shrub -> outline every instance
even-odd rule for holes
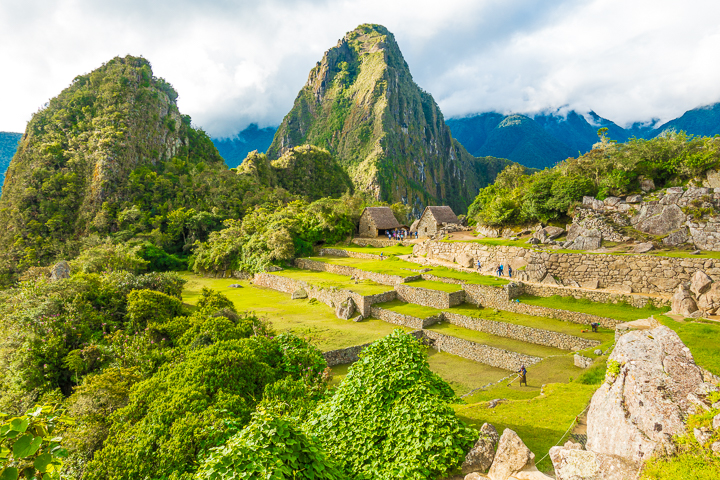
[[[182,302],[176,298],[160,292],[146,289],[131,291],[127,297],[127,314],[128,318],[127,327],[128,331],[143,331],[150,323],[163,324],[181,313],[182,309]]]

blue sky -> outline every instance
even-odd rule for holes
[[[595,0],[556,1],[526,0],[394,0],[265,0],[261,1],[133,0],[113,1],[83,0],[3,0],[0,6],[0,64],[5,68],[0,80],[0,131],[22,131],[33,112],[68,85],[76,75],[88,72],[116,55],[141,55],[152,62],[155,74],[168,80],[180,92],[179,108],[213,136],[230,136],[254,121],[262,126],[278,124],[290,108],[310,69],[338,39],[361,23],[380,23],[394,33],[417,83],[433,95],[447,118],[485,111],[532,113],[560,107],[595,112],[620,124],[653,119],[668,120],[691,108],[720,101],[720,2],[709,0]]]

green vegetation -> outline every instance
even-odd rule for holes
[[[694,137],[681,133],[669,132],[650,140],[632,138],[627,143],[617,144],[606,137],[607,128],[602,128],[598,133],[600,140],[593,150],[577,158],[569,158],[554,167],[529,175],[524,167],[517,165],[509,166],[498,175],[494,184],[482,189],[469,209],[468,218],[477,223],[496,226],[507,225],[520,225],[566,219],[573,208],[587,194],[601,199],[639,191],[639,182],[641,177],[653,179],[657,187],[680,185],[712,168],[717,168],[720,163],[720,140],[715,137]]]
[[[456,395],[463,395],[507,376],[508,372],[502,369],[493,367],[460,357],[430,348],[426,348],[425,352],[427,356],[427,360],[430,370],[437,374],[451,386]]]
[[[459,284],[439,282],[438,281],[416,280],[411,282],[405,283],[404,285],[417,288],[421,288],[440,291],[448,293],[453,293],[462,290],[462,286]]]
[[[676,321],[664,315],[656,315],[656,319],[669,328],[676,332],[685,345],[689,348],[697,364],[716,375],[720,375],[720,358],[717,353],[718,349],[718,339],[720,339],[720,324],[703,323],[692,321]]]
[[[382,285],[369,280],[353,280],[349,277],[326,272],[318,272],[298,269],[296,268],[288,268],[272,274],[306,282],[309,284],[322,288],[330,288],[350,290],[364,296],[368,296],[383,293],[394,289],[392,286]]]
[[[505,428],[509,428],[516,432],[531,451],[535,453],[538,461],[557,443],[562,444],[565,431],[574,422],[576,417],[585,409],[597,387],[596,385],[584,385],[577,383],[569,384],[550,384],[545,387],[545,395],[526,399],[511,399],[506,402],[502,402],[493,409],[488,409],[485,403],[478,403],[465,406],[456,406],[455,409],[460,418],[479,428],[485,421],[495,426],[500,432]],[[542,471],[552,470],[552,462],[547,458],[538,464],[538,468]],[[501,388],[500,390],[491,390],[493,398],[510,398]],[[532,383],[532,369],[529,369],[528,381]]]
[[[558,295],[547,297],[535,297],[527,295],[523,295],[518,298],[523,303],[533,305],[565,310],[580,312],[625,321],[631,321],[650,317],[652,315],[656,316],[668,311],[669,307],[654,307],[650,305],[643,308],[632,307],[631,305],[622,303],[602,303],[594,302],[583,298],[579,299],[569,296],[562,297]]]
[[[312,433],[318,436],[328,453],[340,463],[352,479],[393,478],[420,479],[441,477],[458,468],[464,459],[465,453],[473,444],[478,434],[458,420],[449,403],[455,398],[453,391],[440,377],[430,371],[421,346],[417,340],[401,331],[397,331],[368,347],[361,353],[359,361],[351,366],[345,379],[326,402],[319,405],[308,423]]]

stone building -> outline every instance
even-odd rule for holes
[[[417,224],[418,237],[428,237],[434,235],[442,226],[442,224],[459,224],[460,221],[449,206],[430,206],[426,207]]]
[[[359,223],[358,234],[361,237],[368,237],[373,238],[381,235],[385,235],[388,230],[398,229],[402,228],[401,224],[397,221],[390,207],[366,207],[362,212]]]

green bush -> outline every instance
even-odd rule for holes
[[[455,399],[453,391],[442,379],[430,370],[421,346],[417,340],[401,331],[397,330],[363,350],[359,360],[351,366],[345,379],[326,402],[321,403],[308,422],[308,429],[321,440],[325,449],[353,479],[428,479],[442,477],[458,468],[477,437],[477,433],[458,419],[449,403]]]
[[[130,331],[143,331],[150,323],[163,324],[181,313],[182,309],[182,302],[176,298],[157,291],[144,289],[131,291],[127,297],[127,313],[128,317],[127,328]]]
[[[257,479],[262,478],[282,480],[338,480],[346,478],[329,458],[318,444],[317,440],[309,436],[296,426],[291,419],[274,416],[260,408],[253,416],[253,421],[238,434],[230,439],[224,446],[214,449],[198,471],[194,478],[198,480],[216,480]]]

